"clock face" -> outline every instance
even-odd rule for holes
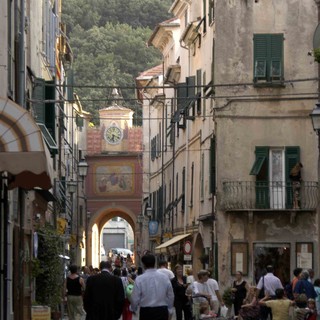
[[[111,126],[107,128],[106,129],[104,135],[106,141],[111,144],[119,144],[122,139],[123,135],[122,131],[119,127],[115,126]]]

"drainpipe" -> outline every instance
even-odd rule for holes
[[[189,173],[189,131],[188,120],[186,120],[186,134],[185,141],[186,149],[185,168],[185,180],[186,178],[185,185],[185,198],[184,217],[184,234],[186,234],[186,227],[188,219],[189,213],[188,208],[189,210],[188,203],[188,187],[187,189],[188,184],[187,184]],[[188,70],[187,74],[190,75],[190,51],[188,47],[183,45],[181,39],[180,41],[180,47],[184,48],[184,49],[188,50]]]
[[[18,297],[19,313],[21,319],[24,314],[24,274],[23,270],[24,264],[24,235],[25,227],[24,223],[25,213],[25,195],[23,190],[19,189],[18,198],[20,204],[19,209],[19,217],[20,223],[19,230],[19,248],[18,277]],[[19,67],[18,84],[18,90],[17,101],[19,105],[23,108],[25,108],[25,47],[25,0],[20,0],[20,29],[18,25],[18,34],[15,36],[18,36],[19,54],[18,69]],[[15,12],[16,18],[19,17],[18,12]]]
[[[19,41],[19,80],[18,97],[18,101],[20,105],[24,108],[25,106],[25,51],[24,47],[25,39],[25,0],[20,0],[20,20]]]

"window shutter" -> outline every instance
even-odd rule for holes
[[[200,69],[198,69],[196,73],[196,78],[197,86],[196,90],[197,96],[197,114],[200,115],[201,113],[201,102],[202,82],[202,70]]]
[[[77,127],[82,128],[84,125],[84,118],[77,114],[76,117],[76,123]]]
[[[44,102],[45,98],[45,83],[44,79],[39,78],[35,78],[33,90],[32,95],[32,100],[34,100],[33,104],[32,105],[33,110],[35,119],[37,123],[40,123],[45,124],[45,106]]]
[[[294,146],[290,147],[286,147],[285,149],[285,153],[286,171],[286,180],[288,181],[291,179],[289,178],[291,169],[294,167],[297,162],[300,162],[300,147],[298,146]]]
[[[68,101],[72,101],[74,100],[73,93],[74,77],[73,71],[71,68],[67,73],[67,99]]]
[[[269,64],[271,78],[275,79],[279,79],[283,78],[283,69],[282,65],[283,59],[283,34],[274,34],[270,35],[270,66]]]
[[[214,196],[216,192],[216,143],[215,138],[213,138],[211,139],[210,152],[210,194],[211,192]]]
[[[268,175],[269,161],[269,147],[261,146],[257,146],[255,150],[256,159],[255,163],[259,163],[259,159],[263,158],[266,159],[262,162],[258,172],[256,174],[256,186],[255,184],[256,192],[256,208],[258,209],[262,209],[269,208],[269,179]]]
[[[203,199],[204,197],[204,163],[205,157],[204,159],[204,155],[202,152],[201,157],[201,164],[200,171],[201,169],[200,174],[200,199]]]
[[[254,37],[254,78],[257,79],[267,79],[267,74],[268,52],[268,39],[269,35],[265,34],[255,34]]]
[[[187,84],[185,83],[180,83],[178,84],[177,85],[177,108],[178,110],[182,110],[186,107],[187,89]]]
[[[195,76],[191,76],[191,77],[186,78],[187,86],[187,93],[188,99],[187,104],[189,109],[192,109],[192,116],[195,116],[195,104],[196,100],[195,97],[196,87],[195,89],[196,80]]]
[[[181,204],[181,211],[184,212],[185,206],[185,202],[186,186],[186,171],[185,167],[183,167],[182,174],[182,187]]]
[[[203,25],[203,33],[206,33],[207,23],[207,0],[203,0],[203,20],[204,18]]]
[[[45,124],[49,132],[54,140],[55,140],[55,126],[56,128],[55,121],[55,102],[51,102],[49,103],[45,103]],[[52,81],[46,81],[45,92],[45,99],[48,100],[55,100],[55,82],[54,80]]]
[[[293,191],[290,179],[290,172],[297,162],[300,162],[300,147],[298,146],[293,146],[291,147],[286,147],[285,150],[285,167],[286,187],[286,208],[292,208],[293,206]]]
[[[190,190],[191,188],[190,193],[190,205],[192,208],[193,204],[193,194],[194,188],[193,190],[194,182],[194,162],[192,162],[191,171],[191,181]]]

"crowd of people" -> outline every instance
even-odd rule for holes
[[[87,320],[117,319],[132,320],[133,314],[139,314],[139,320],[168,320],[174,312],[176,320],[190,320],[195,319],[195,311],[197,315],[196,319],[214,319],[221,315],[226,306],[220,293],[218,282],[211,278],[208,270],[200,270],[195,280],[191,269],[187,269],[187,274],[183,275],[183,266],[179,264],[175,265],[173,271],[169,270],[167,261],[159,261],[157,269],[155,255],[147,254],[140,258],[144,268],[137,268],[133,265],[122,267],[116,266],[112,260],[101,262],[99,270],[84,267],[80,275],[76,266],[70,265],[70,272],[66,280],[65,291],[67,298],[69,320],[81,320],[85,314]],[[231,290],[234,319],[243,320],[287,320],[291,311],[291,319],[300,320],[320,320],[320,279],[313,280],[313,271],[295,268],[292,281],[284,287],[279,278],[274,275],[273,266],[267,266],[265,273],[260,279],[256,286],[250,285],[243,277],[242,272],[237,272]]]
[[[284,287],[279,278],[274,275],[273,266],[266,266],[266,273],[260,279],[257,286],[249,286],[247,282],[243,279],[241,272],[238,272],[232,289],[233,295],[235,317],[240,320],[285,320],[289,319],[302,320],[320,320],[320,279],[316,279],[313,283],[314,270],[304,270],[301,268],[296,268],[293,273],[293,280]]]

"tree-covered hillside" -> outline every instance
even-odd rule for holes
[[[126,101],[125,106],[133,109],[139,115],[139,108],[134,99],[134,90],[126,88],[134,86],[134,80],[141,72],[161,63],[161,54],[155,49],[146,45],[154,27],[159,23],[170,18],[168,11],[173,0],[63,0],[62,17],[67,27],[67,31],[74,57],[73,65],[75,90],[79,95],[85,108],[96,116],[99,108],[106,106],[107,100],[111,92],[110,86],[117,86],[123,89],[121,91]]]

